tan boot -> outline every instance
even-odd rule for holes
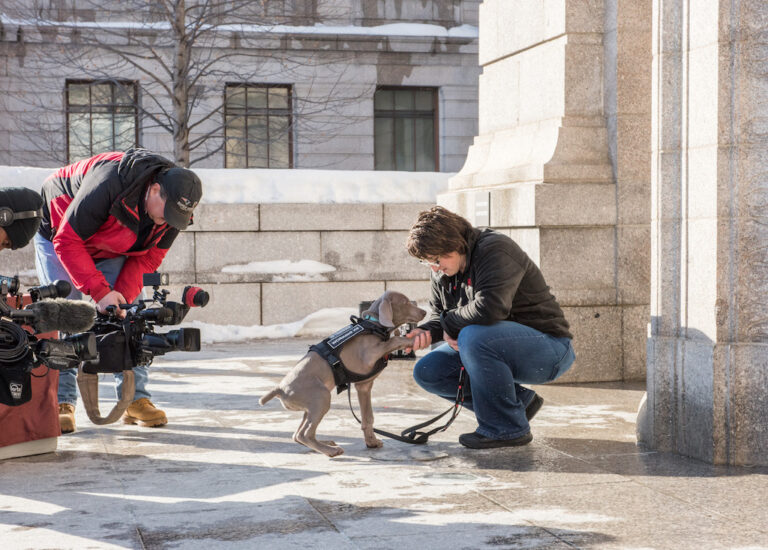
[[[148,427],[157,427],[167,424],[167,418],[163,410],[157,409],[151,401],[147,398],[140,398],[132,403],[127,409],[122,417],[125,424],[138,424]]]
[[[74,432],[76,428],[75,425],[75,406],[68,403],[59,403],[59,417],[60,427],[62,434]]]

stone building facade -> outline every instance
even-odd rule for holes
[[[626,379],[646,375],[648,392],[638,418],[638,439],[655,449],[678,452],[715,463],[768,465],[768,399],[768,332],[766,326],[768,219],[765,122],[768,102],[767,3],[757,0],[690,2],[682,0],[564,0],[557,2],[519,2],[484,0],[480,10],[480,128],[465,165],[438,201],[481,223],[489,223],[517,237],[538,260],[573,324],[578,362],[567,378],[573,381]]]
[[[198,139],[225,121],[228,111],[213,112],[227,99],[228,84],[244,79],[266,91],[269,119],[291,116],[289,168],[315,168],[354,171],[369,182],[377,176],[360,170],[436,170],[447,175],[460,169],[477,128],[477,16],[480,0],[268,0],[264,2],[233,1],[231,5],[266,6],[264,13],[252,15],[249,27],[224,27],[203,52],[242,53],[246,60],[230,57],[231,65],[194,83],[202,98],[191,121],[215,115],[191,131],[190,140]],[[424,303],[429,296],[428,271],[409,258],[404,247],[407,230],[419,211],[434,203],[360,204],[317,204],[309,193],[304,204],[277,204],[256,193],[247,203],[203,204],[196,211],[194,226],[180,235],[160,269],[171,276],[173,296],[186,284],[199,284],[212,294],[209,306],[191,311],[189,319],[225,325],[265,325],[294,322],[322,308],[356,308],[361,301],[372,300],[386,289],[397,289]],[[164,2],[64,0],[48,1],[41,11],[31,12],[32,0],[3,1],[0,31],[0,165],[55,167],[72,160],[71,121],[86,118],[90,125],[101,116],[111,122],[132,111],[126,101],[114,100],[103,117],[104,105],[92,99],[101,92],[135,94],[140,107],[135,130],[138,143],[173,159],[172,135],[152,119],[169,108],[168,97],[156,92],[157,81],[137,68],[120,64],[112,47],[125,51],[130,40],[157,41],[168,30],[159,11]],[[378,128],[399,120],[433,126],[434,166],[382,163]],[[227,266],[284,260],[322,262],[335,268],[332,273],[299,282],[286,281],[270,273],[223,273]],[[201,159],[206,147],[189,155],[204,182],[213,178],[208,169],[230,168],[223,134],[207,139],[211,155]],[[1,274],[21,274],[22,284],[35,284],[33,249],[28,248],[3,255]],[[291,109],[283,102],[274,113],[270,108],[272,91],[290,94]],[[83,33],[97,33],[102,49],[83,47]],[[381,173],[381,186],[404,174]],[[414,102],[411,109],[399,109],[398,98]],[[132,145],[130,128],[124,146]],[[103,82],[87,83],[101,75]],[[133,14],[129,7],[144,6]]]
[[[637,380],[645,376],[645,328],[649,314],[650,252],[651,2],[594,1],[512,2],[485,0],[480,9],[480,130],[462,170],[451,180],[451,190],[437,200],[479,224],[487,223],[509,233],[537,260],[572,325],[578,365],[565,378],[571,381]]]
[[[211,20],[226,25],[197,41],[198,67],[213,56],[226,55],[225,59],[189,84],[191,94],[199,94],[190,117],[190,142],[202,142],[190,155],[193,168],[248,167],[277,167],[367,170],[375,168],[454,172],[460,168],[477,127],[477,13],[480,0],[268,0],[264,2],[233,1],[230,5],[243,5],[242,17],[225,15]],[[31,0],[6,0],[0,10],[0,165],[55,166],[76,160],[80,151],[73,143],[88,142],[88,135],[74,139],[78,125],[115,124],[123,129],[113,141],[92,134],[92,151],[123,149],[133,141],[159,153],[174,157],[173,129],[164,114],[174,112],[173,100],[163,87],[171,82],[154,79],[174,62],[173,44],[161,41],[169,30],[162,13],[163,2],[136,0],[98,2],[58,0],[39,5]],[[232,85],[248,85],[253,93],[278,92],[286,96],[267,106],[251,100],[252,115],[241,117],[240,122],[255,121],[244,131],[227,122],[225,108]],[[388,109],[393,118],[411,110],[415,122],[407,119],[394,140],[429,144],[428,151],[416,151],[417,162],[394,158],[393,145],[375,137],[386,130]],[[247,132],[251,157],[256,159],[263,148],[271,163],[244,165],[227,159],[228,139],[234,143],[237,130]],[[118,54],[142,49],[158,46],[159,59],[128,63]],[[402,91],[402,105],[387,106],[387,93]],[[107,81],[102,91],[90,86],[91,101],[79,97],[88,94],[87,82]],[[110,93],[110,79],[114,96],[106,108],[94,97]],[[128,108],[126,95],[139,106],[136,114]],[[268,128],[283,139],[262,138]],[[103,47],[83,46],[87,40],[98,40]],[[97,110],[108,110],[112,116],[93,113]],[[135,115],[135,134],[130,118]],[[429,131],[430,140],[421,139]]]
[[[638,415],[638,439],[655,449],[678,452],[720,464],[768,464],[768,369],[768,271],[766,264],[768,213],[766,106],[768,102],[767,4],[760,0],[565,0],[543,1],[484,0],[479,7],[479,115],[476,136],[464,160],[477,71],[473,58],[476,42],[455,36],[403,36],[354,40],[345,36],[286,37],[300,51],[329,49],[332,53],[356,45],[357,59],[372,61],[355,65],[349,85],[439,87],[439,170],[458,171],[437,201],[475,222],[509,233],[537,260],[572,324],[578,360],[563,381],[581,382],[647,379],[647,398]],[[326,218],[321,226],[314,225],[311,205],[257,208],[259,239],[300,238],[296,235],[278,235],[287,219],[313,241],[313,250],[323,261],[338,262],[339,284],[366,292],[388,288],[395,274],[378,270],[379,286],[362,288],[371,266],[366,250],[403,252],[386,240],[402,238],[416,206],[402,210],[379,205],[352,226]],[[342,141],[297,142],[296,166],[371,169],[375,163],[375,102],[372,96],[360,102],[362,119],[344,127]],[[326,20],[338,24],[452,21],[442,27],[474,24],[477,2],[371,0],[359,3],[329,2],[347,7],[348,18]],[[16,76],[33,47],[4,23],[2,36],[3,92],[21,93]],[[20,164],[30,150],[23,140],[35,139],[12,132],[4,115],[0,135],[0,162]],[[261,288],[277,296],[275,312],[260,311],[262,321],[284,319],[278,305],[297,298],[303,288],[263,282]],[[424,289],[425,276],[406,269],[398,284]],[[211,211],[210,233],[223,230],[215,219],[229,214]],[[158,135],[149,146],[168,151],[167,138]],[[187,238],[227,240],[230,236],[201,233]],[[205,163],[222,166],[214,154]],[[309,10],[302,17],[317,17],[320,12]]]

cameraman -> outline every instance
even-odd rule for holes
[[[142,274],[156,271],[179,232],[191,223],[192,214],[202,195],[202,184],[196,174],[144,149],[137,148],[122,152],[103,153],[59,169],[43,183],[43,221],[35,238],[36,264],[40,284],[48,284],[57,279],[70,281],[76,289],[69,298],[81,298],[84,293],[94,299],[98,311],[104,313],[107,307],[133,302],[142,292]],[[160,427],[168,422],[165,413],[155,407],[147,390],[148,374],[146,367],[135,367],[136,398],[124,413],[123,423]],[[77,398],[76,369],[61,370],[58,389],[59,415],[62,433],[75,431],[74,411]],[[115,374],[117,396],[121,397],[122,374]]]
[[[25,247],[35,235],[41,223],[43,200],[40,194],[30,189],[18,187],[1,187],[0,192],[0,250],[7,249],[17,249]]]

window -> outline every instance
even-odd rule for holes
[[[436,89],[432,88],[405,88],[381,87],[376,90],[374,97],[374,124],[375,170],[420,171],[435,171],[439,170],[437,159]]]
[[[135,82],[127,81],[89,81],[67,80],[66,85],[67,148],[67,156],[70,163],[105,152],[117,150],[125,150],[136,145],[138,141],[138,127],[137,86]]]
[[[291,86],[283,85],[227,84],[225,92],[225,168],[289,168],[293,167],[292,154]]]

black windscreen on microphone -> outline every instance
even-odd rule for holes
[[[30,323],[36,332],[42,333],[53,331],[60,331],[68,333],[78,333],[87,331],[93,326],[96,316],[96,310],[92,304],[81,301],[58,298],[54,299],[44,300],[30,304],[26,309],[34,312],[34,318]]]
[[[53,283],[57,291],[57,297],[66,298],[71,292],[72,288],[70,283],[66,281],[62,280],[57,280]]]

